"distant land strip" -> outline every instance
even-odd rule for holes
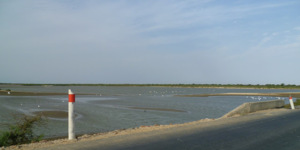
[[[142,86],[163,87],[178,87],[197,88],[249,88],[254,89],[252,88],[261,89],[300,89],[300,85],[290,84],[283,84],[285,83],[277,84],[268,84],[262,85],[258,84],[254,85],[250,84],[44,84],[18,83],[0,83],[0,85],[11,85],[30,86]]]
[[[262,96],[281,97],[287,97],[291,96],[296,98],[300,98],[300,92],[289,92],[285,93],[215,93],[199,94],[181,95],[176,95],[174,96],[181,97],[201,97],[218,96]],[[42,96],[61,95],[67,95],[67,93],[56,93],[38,92],[26,92],[14,91],[0,90],[0,95],[15,96]],[[95,94],[89,93],[80,93],[76,95],[93,95]],[[138,109],[136,108],[131,108],[134,109]]]
[[[199,94],[183,95],[177,95],[175,96],[182,97],[201,97],[218,96],[263,96],[280,97],[287,97],[291,96],[296,98],[300,98],[300,92],[289,92],[287,93],[221,93],[205,94]]]

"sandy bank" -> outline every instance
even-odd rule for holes
[[[66,93],[54,93],[38,92],[24,92],[14,91],[10,91],[8,94],[8,91],[6,91],[0,90],[0,95],[11,96],[46,96],[61,95],[68,95],[67,91]],[[83,94],[75,94],[78,95],[94,95],[92,94],[87,94],[81,93]]]
[[[0,95],[13,96],[44,96],[59,95],[67,95],[67,93],[49,93],[33,92],[26,92],[10,91],[8,94],[8,91],[0,91]]]

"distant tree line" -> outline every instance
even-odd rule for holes
[[[201,88],[257,88],[276,89],[300,89],[300,85],[290,84],[283,84],[285,83],[277,84],[266,84],[262,85],[258,84],[252,85],[254,84],[28,84],[10,83],[0,83],[0,85],[13,85],[32,86],[152,86],[171,87],[182,87]]]

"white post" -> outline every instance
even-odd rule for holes
[[[75,99],[75,95],[71,90],[70,88],[68,92],[69,96],[68,111],[68,139],[71,140],[75,139],[74,124],[74,107]]]
[[[290,106],[291,104],[291,109],[295,109],[294,104],[292,97],[291,95],[289,98]]]

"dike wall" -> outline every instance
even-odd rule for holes
[[[284,100],[274,100],[272,101],[267,101],[257,102],[253,102],[245,103],[239,106],[233,110],[226,114],[222,117],[220,118],[224,118],[231,117],[237,115],[246,115],[246,114],[262,110],[272,109],[285,107],[284,106],[285,104]]]

